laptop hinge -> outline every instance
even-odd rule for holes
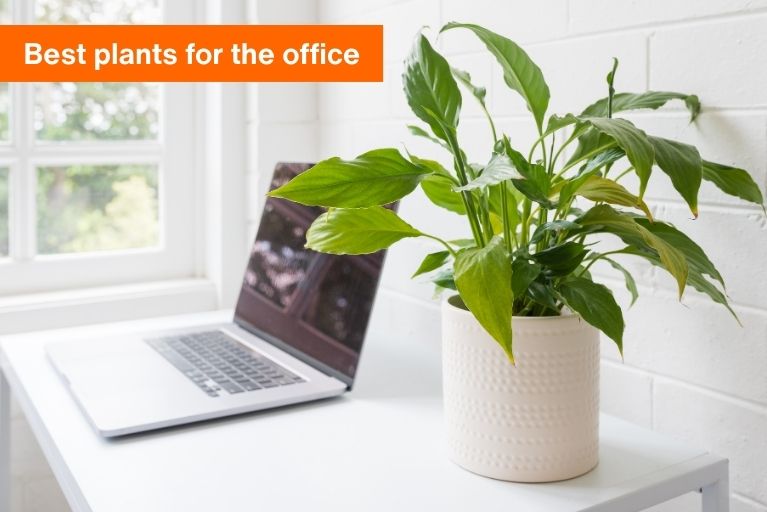
[[[281,350],[285,352],[318,371],[342,382],[347,386],[347,390],[351,390],[354,379],[338,371],[284,342],[273,336],[253,326],[244,320],[235,316],[234,323],[241,328]]]

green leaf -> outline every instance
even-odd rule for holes
[[[464,186],[455,188],[455,192],[468,191],[483,187],[495,185],[513,178],[522,178],[509,157],[503,154],[495,154],[479,176]]]
[[[691,286],[698,291],[707,295],[715,302],[725,306],[735,319],[740,323],[738,316],[729,304],[726,295],[721,291],[712,283],[704,277],[702,273],[697,268],[691,267],[688,274],[687,284]],[[663,266],[656,254],[649,253],[636,248],[629,248],[626,253],[642,257],[654,265],[662,268]]]
[[[612,259],[610,258],[604,257],[600,259],[602,259],[610,264],[613,268],[617,270],[623,274],[627,290],[630,292],[632,298],[631,301],[631,306],[633,306],[636,301],[638,297],[638,291],[636,283],[634,278],[630,272],[624,267],[620,264]]]
[[[568,165],[585,158],[591,158],[595,157],[603,152],[616,147],[616,141],[611,137],[595,129],[589,127],[583,134],[578,137],[578,145],[568,161]]]
[[[567,231],[577,229],[582,227],[572,221],[564,220],[557,220],[555,221],[551,221],[537,227],[533,235],[530,240],[530,244],[534,244],[543,239],[546,232],[553,232],[557,234],[563,231]]]
[[[654,160],[654,149],[645,132],[636,127],[630,122],[624,119],[614,118],[607,118],[589,117],[584,119],[597,130],[614,139],[619,147],[623,150],[639,177],[640,183],[639,198],[643,197],[651,173]]]
[[[333,208],[363,208],[388,204],[396,201],[413,191],[420,182],[432,172],[428,169],[415,165],[406,159],[395,149],[388,148],[369,151],[352,160],[343,160],[337,157],[322,161],[306,171],[300,174],[284,185],[270,192],[269,196],[282,198],[306,205]]]
[[[434,275],[434,277],[430,280],[439,288],[448,289],[457,291],[457,289],[454,278],[454,274],[452,269],[444,269]]]
[[[625,152],[619,148],[610,148],[600,153],[588,160],[584,166],[580,171],[581,175],[588,173],[603,166],[612,164],[625,156]]]
[[[657,109],[664,105],[669,101],[676,99],[683,100],[691,115],[691,121],[695,120],[700,111],[700,103],[697,96],[674,92],[652,91],[648,91],[643,93],[619,93],[614,95],[613,100],[613,113],[624,111],[642,109]],[[599,116],[603,117],[607,115],[607,98],[603,98],[586,108],[581,114],[585,116]]]
[[[512,279],[512,270],[503,240],[499,237],[495,237],[483,248],[467,249],[460,252],[455,260],[455,281],[462,300],[483,327],[502,347],[513,363],[512,334],[511,326],[512,318],[513,298],[511,285]]]
[[[724,281],[722,276],[700,246],[686,235],[671,225],[660,221],[650,222],[644,219],[636,219],[636,222],[646,229],[664,240],[683,253],[687,261],[689,267],[709,276],[716,280],[724,287]]]
[[[421,187],[424,193],[433,204],[457,214],[462,215],[466,215],[466,209],[460,194],[453,191],[453,186],[452,182],[437,176],[429,176],[421,182]]]
[[[321,215],[313,222],[306,235],[307,239],[306,247],[320,252],[334,254],[366,254],[376,252],[383,249],[404,238],[421,236],[423,234],[401,219],[391,210],[378,206],[364,209],[344,209],[332,210]]]
[[[407,125],[408,129],[412,135],[424,138],[434,143],[439,145],[446,150],[450,151],[449,146],[439,139],[430,135],[427,131],[420,127],[415,125]]]
[[[569,274],[578,267],[586,255],[586,250],[583,244],[576,242],[569,241],[564,243],[536,253],[532,255],[533,259],[544,266],[548,270],[548,274],[556,276],[561,276]]]
[[[477,25],[451,22],[445,25],[441,30],[442,32],[456,28],[464,28],[470,30],[485,44],[487,48],[495,57],[501,66],[506,84],[521,95],[526,102],[535,119],[540,132],[550,97],[550,92],[540,69],[530,58],[525,51],[512,41],[491,31]]]
[[[472,83],[470,74],[468,72],[452,67],[451,70],[454,78],[471,92],[483,108],[485,107],[485,103],[487,91],[485,87],[476,86]]]
[[[625,326],[622,311],[608,288],[585,278],[577,277],[563,281],[559,287],[559,291],[567,306],[582,317],[585,321],[600,330],[615,342],[622,356],[623,348],[622,339]]]
[[[643,200],[632,194],[621,185],[615,181],[597,176],[589,176],[577,189],[574,193],[595,202],[600,202],[637,208],[643,211],[648,218],[652,220],[652,215],[647,205]]]
[[[764,208],[764,202],[762,192],[760,188],[745,170],[707,161],[703,161],[703,173],[702,177],[716,186],[726,194],[738,197],[746,201],[760,205]]]
[[[454,180],[448,170],[443,167],[439,162],[432,160],[424,159],[411,155],[410,157],[414,164],[424,167],[433,173],[426,177],[421,183],[421,187],[427,197],[433,204],[457,214],[462,215],[466,215],[466,209],[460,194],[453,192]]]
[[[650,136],[649,139],[654,148],[655,160],[660,169],[669,176],[674,187],[688,204],[694,216],[698,217],[698,194],[702,177],[702,162],[699,152],[695,147],[679,142],[662,138]]]
[[[534,164],[529,164],[523,172],[522,167],[517,167],[524,178],[512,178],[510,181],[516,190],[531,200],[549,209],[556,207],[550,199],[549,194],[551,187],[550,177],[542,165]]]
[[[559,311],[555,293],[550,284],[546,284],[539,281],[533,281],[528,287],[527,292],[527,296],[531,298],[533,301],[554,311]]]
[[[549,117],[544,135],[547,136],[565,127],[569,126],[573,124],[580,123],[579,118],[570,113],[561,116],[553,114]]]
[[[682,252],[662,238],[651,232],[640,224],[634,217],[618,211],[607,205],[597,205],[578,218],[576,222],[591,232],[602,232],[614,234],[630,246],[645,248],[651,252],[657,253],[663,266],[677,281],[679,295],[681,299],[686,283],[689,270],[687,260]]]
[[[540,275],[542,268],[539,264],[533,263],[523,258],[516,258],[512,264],[512,279],[511,283],[512,289],[512,293],[514,297],[523,297],[531,283]]]
[[[460,92],[446,60],[437,52],[433,48],[426,37],[419,33],[412,50],[405,63],[405,70],[403,74],[403,84],[406,97],[412,110],[417,117],[429,125],[433,133],[440,139],[447,141],[449,137],[444,128],[454,131],[458,124],[462,100]]]
[[[426,273],[431,272],[441,267],[448,259],[451,254],[447,251],[438,251],[440,252],[431,253],[426,256],[416,271],[410,278],[413,278]]]
[[[515,232],[520,222],[520,216],[518,208],[518,202],[521,196],[508,182],[488,187],[489,197],[489,208],[491,213],[496,215],[502,221],[503,213],[501,194],[501,187],[505,187],[507,192],[507,206],[508,220],[511,231]]]
[[[451,246],[459,248],[472,248],[476,246],[476,241],[473,239],[468,238],[464,239],[459,239],[451,240],[448,242]]]

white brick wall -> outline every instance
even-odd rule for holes
[[[681,105],[631,115],[632,120],[652,133],[696,143],[705,158],[746,167],[764,188],[767,173],[767,0],[553,0],[545,2],[512,2],[497,0],[377,0],[373,1],[319,0],[318,14],[321,22],[384,23],[387,54],[385,85],[320,85],[318,100],[318,154],[351,156],[373,147],[406,145],[414,153],[445,159],[436,149],[409,136],[403,125],[412,120],[400,87],[401,63],[418,28],[427,25],[435,29],[448,21],[474,22],[502,32],[523,44],[542,68],[552,91],[552,110],[558,112],[577,111],[605,93],[604,78],[613,55],[622,60],[617,79],[618,90],[664,89],[698,93],[705,111],[692,127]],[[767,266],[760,262],[767,254],[767,222],[758,210],[731,199],[705,184],[701,193],[701,216],[693,222],[668,182],[661,180],[647,191],[658,217],[670,220],[689,232],[707,251],[727,279],[729,295],[745,327],[740,328],[727,312],[690,291],[680,306],[673,295],[673,284],[664,272],[640,266],[640,301],[628,312],[625,363],[618,362],[613,346],[605,342],[602,398],[603,410],[706,447],[732,460],[732,507],[735,512],[767,512],[767,281]],[[432,290],[408,279],[429,244],[413,241],[392,249],[385,272],[378,322],[431,343],[439,343],[438,311],[431,299]],[[523,104],[504,86],[500,73],[473,38],[453,32],[440,37],[440,46],[456,66],[469,70],[478,82],[488,86],[488,104],[504,130],[522,147],[534,135]],[[401,215],[415,224],[452,236],[463,231],[452,215],[431,209],[418,194],[402,203]],[[471,159],[485,158],[489,135],[478,110],[467,98],[459,133]],[[661,511],[700,510],[700,497],[692,494],[652,510]],[[626,294],[620,281],[608,280],[625,304]]]

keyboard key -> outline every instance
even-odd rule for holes
[[[249,349],[220,331],[212,331],[172,337],[147,339],[146,342],[209,396],[214,397],[220,396],[222,389],[231,394],[295,384],[304,380],[270,359],[253,350]]]
[[[238,393],[243,392],[243,389],[230,381],[228,381],[220,383],[221,387],[231,394],[235,394]]]

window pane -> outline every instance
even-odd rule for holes
[[[156,139],[158,132],[159,84],[132,83],[128,84],[55,82],[35,84],[35,129],[39,140],[52,141],[114,140],[139,140]]]
[[[161,14],[158,0],[37,0],[35,4],[35,15],[39,23],[62,23],[69,24],[86,23],[103,24],[126,23],[141,24],[161,22]]]
[[[8,255],[9,247],[9,211],[8,207],[9,189],[9,181],[8,177],[9,173],[7,168],[0,168],[0,257],[4,257]]]
[[[35,126],[37,138],[44,141],[121,140],[157,140],[159,84],[49,83],[35,85]],[[160,23],[162,19],[159,0],[37,0],[35,4],[35,13],[38,23],[71,24],[89,23],[102,24],[126,23],[137,24]]]
[[[153,165],[79,165],[66,167],[40,167],[37,172],[38,182],[37,194],[38,204],[38,253],[51,254],[152,247],[157,245],[159,240],[158,203],[158,168]]]
[[[10,6],[10,0],[0,0],[0,23],[11,23]]]
[[[0,143],[9,141],[9,124],[10,100],[9,87],[8,83],[0,83]]]

